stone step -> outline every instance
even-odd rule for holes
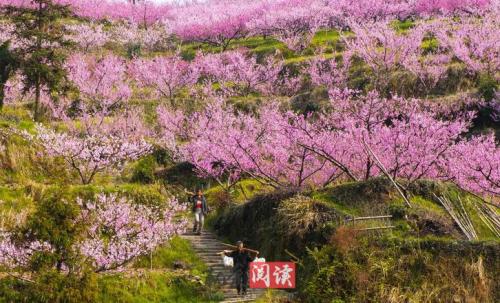
[[[191,242],[192,247],[203,262],[205,262],[208,267],[211,276],[219,281],[220,290],[224,296],[222,303],[251,302],[255,301],[260,296],[264,294],[266,290],[258,289],[248,289],[246,297],[238,295],[234,285],[232,269],[233,268],[224,266],[222,256],[218,253],[229,248],[221,243],[215,236],[209,232],[203,232],[202,235],[198,235],[191,233],[184,234],[181,237]]]
[[[250,289],[248,289],[247,292],[247,296],[256,296],[265,293],[265,291],[257,291]],[[233,295],[237,296],[237,292],[235,288],[231,288],[226,291],[223,292],[227,294],[228,295]]]

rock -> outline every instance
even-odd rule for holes
[[[187,264],[182,261],[176,260],[178,261],[174,261],[173,266],[173,268],[177,270],[178,269],[187,269],[190,267]]]

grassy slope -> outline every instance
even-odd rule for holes
[[[124,175],[100,175],[92,185],[79,185],[76,176],[64,169],[65,165],[58,160],[35,157],[37,150],[18,135],[8,134],[6,150],[0,152],[0,226],[7,226],[13,223],[16,214],[29,212],[34,202],[47,188],[64,186],[66,191],[75,196],[91,198],[98,193],[118,193],[129,196],[135,203],[156,204],[164,203],[166,198],[162,193],[162,186],[153,184],[128,183],[135,163],[124,171]],[[99,302],[216,302],[222,299],[216,288],[210,288],[205,284],[209,281],[207,268],[194,252],[188,241],[179,238],[175,238],[159,248],[153,253],[152,263],[149,257],[139,258],[131,270],[123,273],[99,275]],[[0,114],[0,136],[10,130],[34,132],[34,125],[25,108],[7,106]],[[180,263],[183,269],[175,269]]]
[[[320,190],[288,195],[273,193],[257,196],[247,203],[239,204],[219,212],[212,225],[218,233],[230,242],[243,238],[250,247],[261,250],[261,255],[269,260],[291,260],[285,249],[300,258],[298,286],[298,293],[303,302],[450,302],[455,299],[470,302],[494,302],[499,295],[496,290],[498,285],[496,278],[500,270],[498,263],[499,242],[478,218],[474,209],[470,206],[472,198],[450,185],[424,181],[413,189],[412,209],[405,209],[401,200],[388,183],[381,179],[376,179],[365,182],[348,183]],[[479,241],[462,241],[463,237],[449,216],[441,206],[429,198],[430,190],[452,196],[460,193],[480,237]],[[408,220],[397,218],[388,222],[379,220],[352,225],[343,223],[345,216],[366,216],[392,213],[396,215],[402,210],[408,216]],[[389,224],[397,226],[392,230],[369,232],[360,232],[355,229]]]
[[[101,301],[142,302],[159,302],[163,301],[182,302],[197,302],[210,300],[210,296],[200,294],[194,299],[189,299],[195,291],[197,284],[187,282],[194,274],[206,279],[206,268],[196,258],[185,242],[176,239],[155,252],[153,258],[153,271],[141,276],[129,276],[117,275],[101,277]],[[0,155],[0,164],[7,164],[8,170],[3,166],[0,172],[0,213],[12,213],[24,209],[28,209],[39,189],[52,184],[73,184],[75,176],[61,169],[62,165],[55,160],[34,161],[35,150],[19,138],[9,143],[12,153],[8,156]],[[381,196],[376,208],[370,203],[373,196],[369,193],[370,200],[364,201],[359,195],[362,185],[352,183],[309,193],[308,196],[327,205],[336,213],[355,216],[386,213],[390,205],[402,205],[402,201],[394,194]],[[338,56],[342,49],[337,31],[321,31],[314,37],[311,46],[299,54],[288,50],[284,44],[271,38],[254,37],[233,41],[230,48],[235,49],[243,47],[260,56],[274,53],[278,49],[289,64],[300,63],[312,57],[318,49],[325,49],[326,53],[332,56]],[[96,182],[96,186],[87,187],[71,186],[76,193],[94,193],[99,191],[118,192],[133,194],[135,198],[149,200],[151,192],[156,192],[158,188],[152,185],[130,184],[126,177],[103,175]],[[0,114],[0,128],[13,127],[20,130],[32,131],[34,126],[26,109],[7,106]],[[241,203],[268,189],[262,187],[255,181],[243,180],[234,190],[231,195],[231,200]],[[416,195],[411,199],[420,215],[429,213],[434,219],[446,215],[440,206],[427,197]],[[182,46],[182,55],[186,58],[192,58],[197,51],[216,52],[221,51],[211,46],[194,43],[189,43]],[[403,220],[397,220],[393,222],[397,227],[390,235],[397,239],[404,239],[410,236],[414,237],[413,227]],[[492,239],[491,234],[480,221],[468,201],[465,205],[471,212],[472,219],[482,239]],[[224,194],[220,186],[212,186],[207,192],[210,204],[214,206],[219,203]],[[189,264],[187,272],[176,272],[172,270],[173,263],[176,259]],[[147,119],[151,122],[157,102],[146,104]],[[136,268],[148,268],[150,264],[148,257],[137,261]],[[243,97],[238,100],[241,104],[253,103],[253,97]],[[411,22],[396,24],[402,31],[412,26]],[[127,54],[126,50],[113,45],[111,49],[123,55]],[[200,179],[191,178],[189,188],[200,184]],[[177,179],[185,179],[183,170],[177,172]],[[269,221],[269,228],[275,228],[277,222]],[[433,42],[429,41],[423,46],[432,48]],[[146,56],[158,55],[166,53],[153,53]],[[273,242],[268,242],[269,246],[274,246]],[[451,238],[442,236],[443,240]],[[271,212],[263,214],[270,216]]]
[[[384,215],[392,214],[394,219],[369,220],[347,225],[356,229],[362,228],[394,225],[395,229],[375,232],[374,235],[386,235],[392,238],[402,240],[437,239],[447,241],[463,240],[464,236],[445,209],[432,197],[433,192],[439,195],[443,194],[456,200],[458,194],[461,198],[479,237],[479,241],[499,241],[479,217],[473,204],[478,202],[475,198],[459,190],[452,185],[428,181],[422,181],[414,186],[411,199],[412,208],[408,210],[400,197],[389,182],[383,179],[374,179],[366,182],[348,183],[303,193],[294,200],[287,195],[281,198],[272,193],[254,196],[249,203],[236,202],[232,207],[217,212],[215,218],[211,218],[210,223],[220,235],[233,242],[239,237],[245,237],[250,243],[263,251],[265,257],[285,257],[284,250],[296,248],[296,253],[303,253],[302,248],[314,242],[322,244],[327,242],[331,232],[345,223],[345,218]],[[296,238],[300,238],[299,233],[306,243],[295,243]],[[235,201],[245,199],[240,195],[235,195]],[[330,218],[325,221],[321,217]]]
[[[135,269],[135,274],[106,275],[101,277],[99,281],[100,287],[99,302],[177,302],[181,303],[188,302],[218,302],[222,297],[216,291],[212,292],[207,289],[206,285],[208,274],[206,265],[197,257],[188,241],[177,237],[164,246],[157,249],[152,255],[152,259],[147,256],[142,257],[134,264],[132,273]],[[184,269],[173,270],[176,263],[181,263]]]

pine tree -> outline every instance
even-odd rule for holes
[[[61,91],[61,88],[65,82],[66,74],[64,67],[65,55],[68,48],[72,45],[70,41],[66,40],[64,27],[61,20],[72,15],[69,6],[53,3],[53,0],[32,0],[30,5],[22,6],[7,6],[3,8],[3,12],[15,26],[13,37],[22,42],[23,46],[15,49],[14,55],[19,64],[19,69],[24,78],[24,86],[25,92],[33,89],[35,93],[34,114],[34,118],[36,121],[40,119],[40,98],[42,93],[42,89],[46,89],[48,94],[53,94]]]
[[[6,42],[0,45],[0,110],[2,109],[4,101],[4,87],[9,78],[13,73],[17,66],[17,63],[12,53],[9,49],[9,42]]]

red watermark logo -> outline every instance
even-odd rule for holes
[[[295,288],[296,272],[296,268],[295,263],[291,262],[252,262],[250,265],[250,288],[271,288],[286,289]]]

